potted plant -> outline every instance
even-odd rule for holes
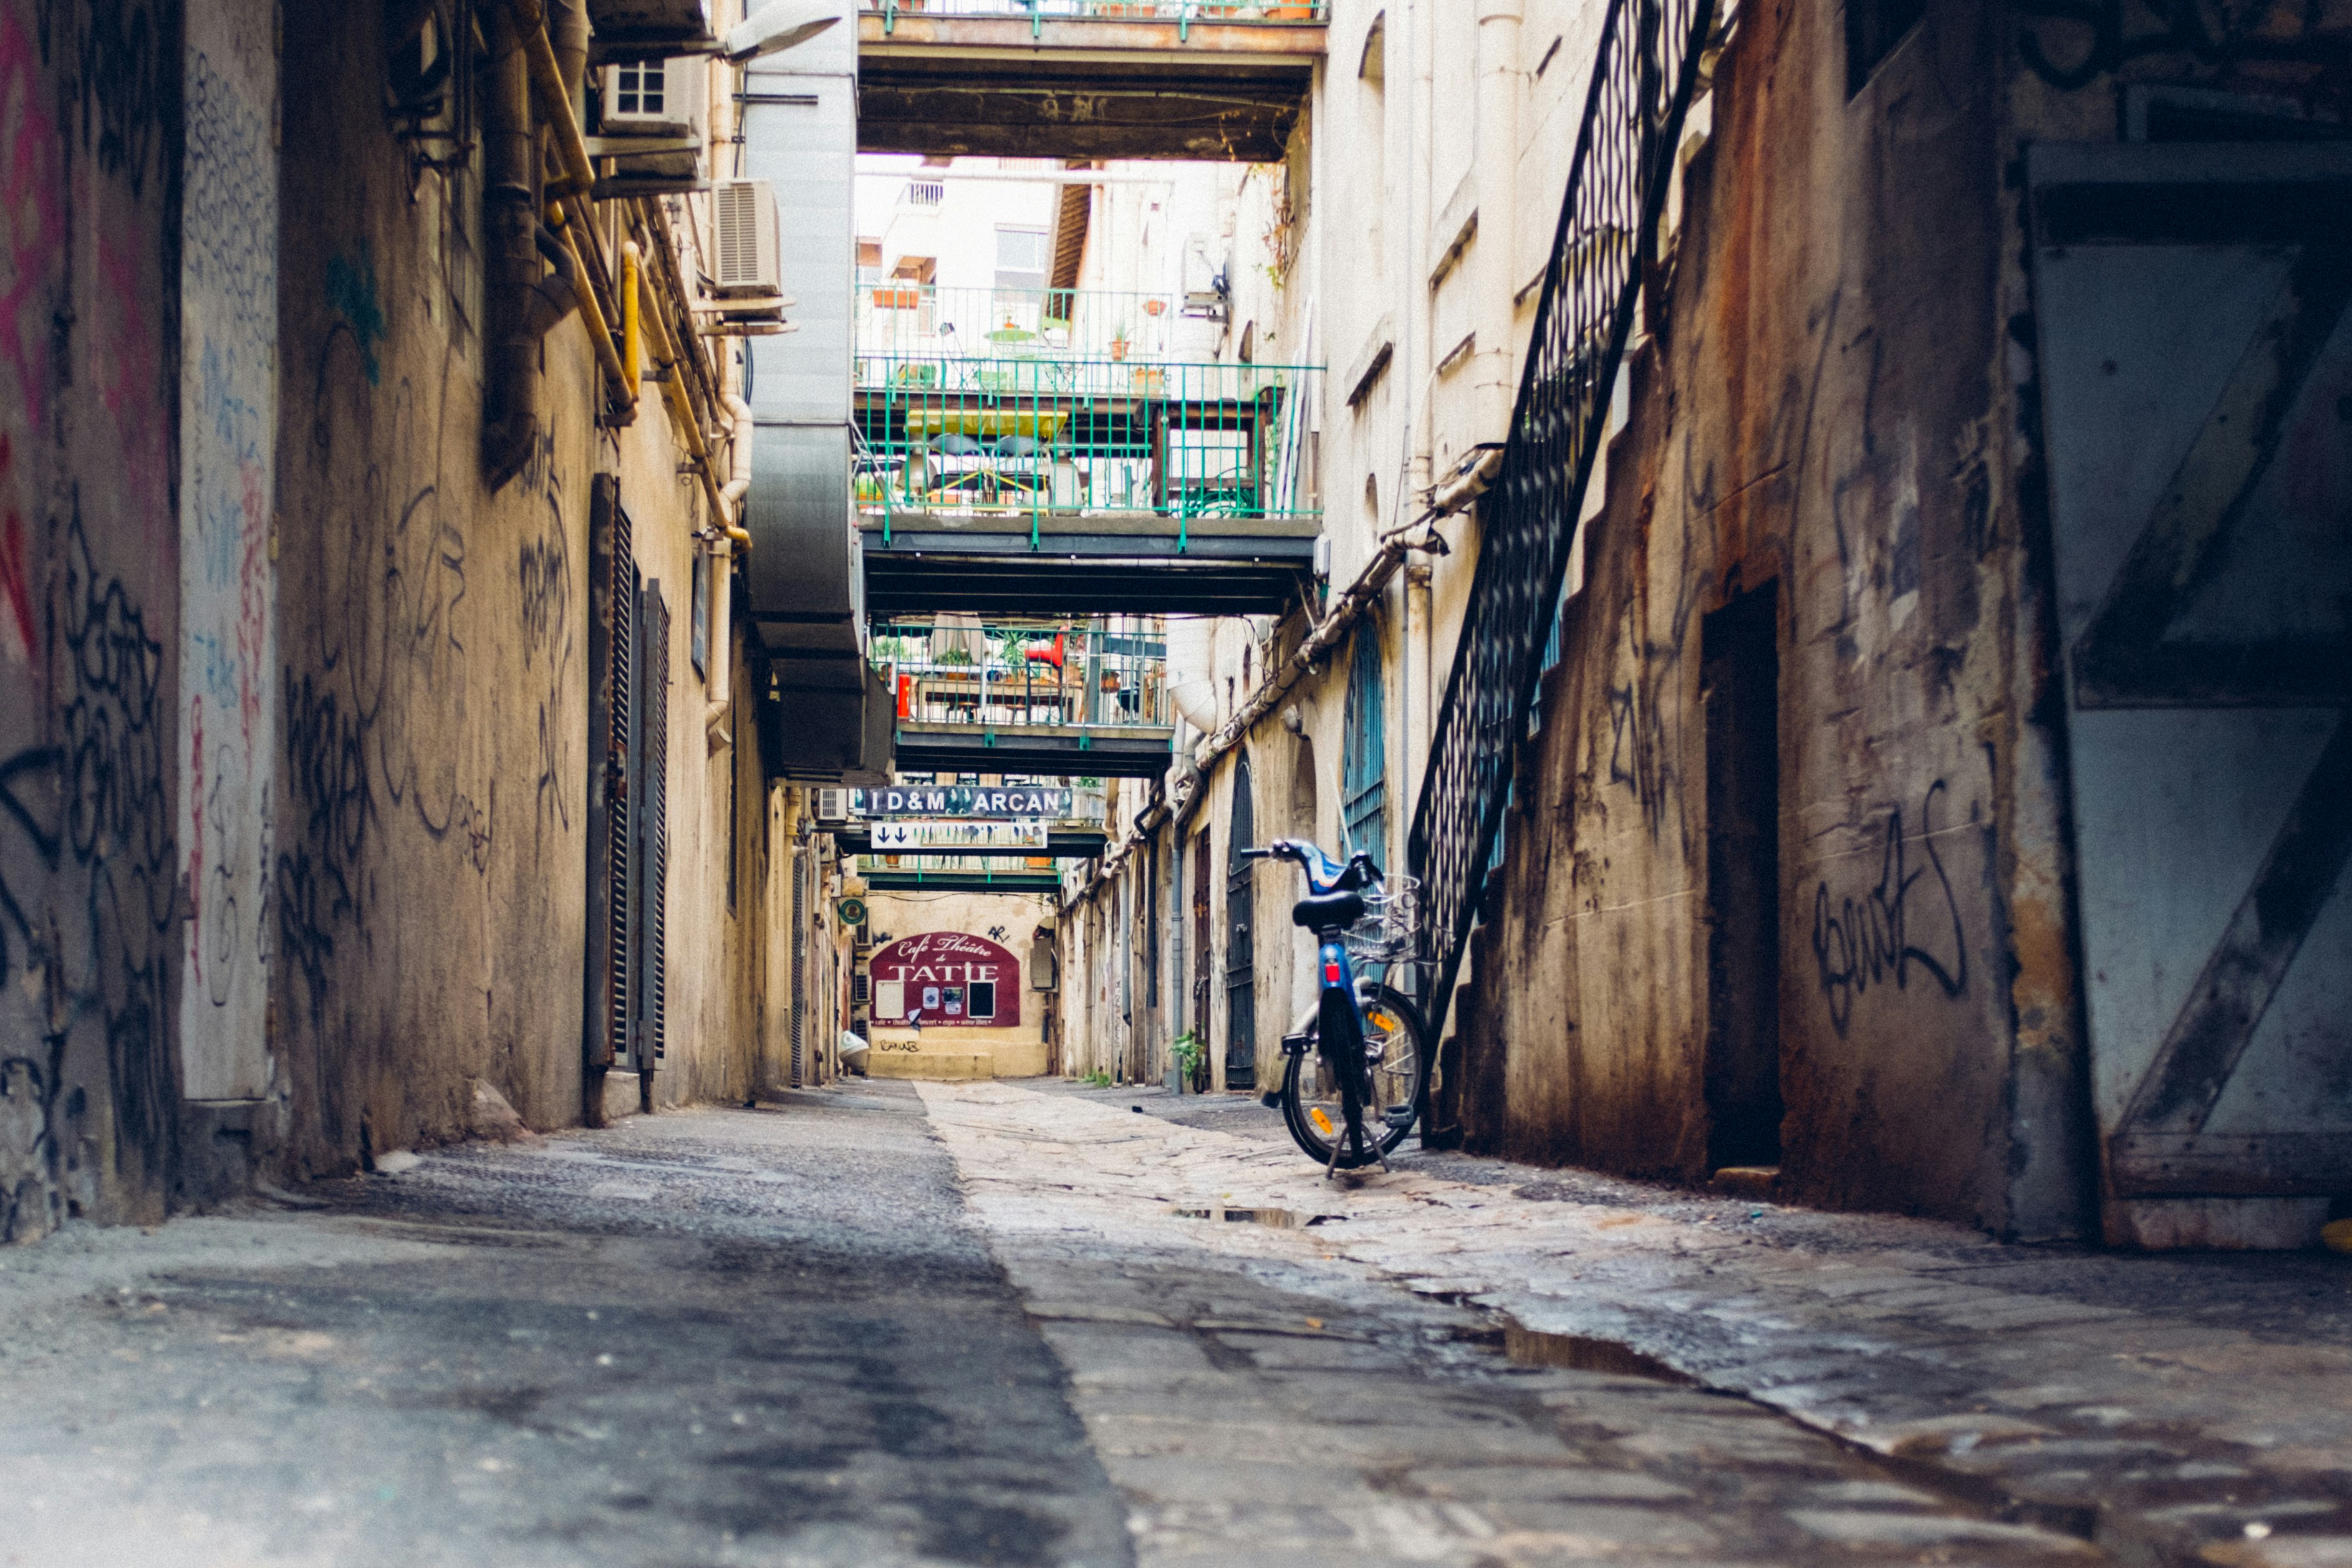
[[[1110,356],[1114,361],[1124,361],[1128,354],[1130,340],[1128,326],[1123,322],[1116,327],[1109,343]]]

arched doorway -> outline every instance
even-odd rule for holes
[[[1244,1089],[1255,1087],[1255,1001],[1253,875],[1256,862],[1243,857],[1242,850],[1255,844],[1252,780],[1248,754],[1238,755],[1234,779],[1226,897],[1228,938],[1225,974],[1228,1005],[1226,1088]]]

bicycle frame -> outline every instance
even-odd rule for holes
[[[1362,1116],[1372,1107],[1364,1103],[1370,1084],[1363,1072],[1364,1019],[1354,966],[1342,929],[1318,931],[1318,996],[1316,1031],[1318,1052],[1337,1082],[1342,1083],[1348,1124],[1333,1142],[1333,1166],[1351,1142],[1360,1158],[1369,1145],[1385,1168],[1377,1135],[1368,1140]],[[1277,840],[1263,850],[1243,852],[1258,857],[1288,859],[1300,866],[1311,895],[1319,896],[1380,887],[1383,878],[1368,854],[1359,853],[1344,862],[1335,861],[1318,846],[1302,840]],[[1304,1056],[1307,1038],[1303,1032],[1283,1038],[1286,1055]]]

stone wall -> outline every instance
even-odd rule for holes
[[[2015,1126],[2013,845],[2038,798],[2018,777],[2033,764],[2038,687],[2027,509],[2011,476],[2000,269],[2000,93],[1986,10],[1937,8],[1851,94],[1840,9],[1802,3],[1743,21],[1715,74],[1711,136],[1684,176],[1686,204],[1661,311],[1631,363],[1631,419],[1609,453],[1605,507],[1589,527],[1584,572],[1507,828],[1512,847],[1476,945],[1477,982],[1463,1006],[1466,1129],[1476,1147],[1688,1180],[1736,1162],[1726,1063],[1742,1051],[1777,1055],[1778,1105],[1745,1109],[1766,1124],[1753,1160],[1780,1166],[1780,1191],[1801,1201],[1925,1210],[2003,1228],[2079,1225],[2080,1154],[2063,1126]],[[1742,901],[1732,865],[1760,842],[1769,853],[1769,892]],[[1742,739],[1730,715],[1745,681],[1761,682],[1763,737]],[[1769,810],[1758,841],[1741,841],[1735,811]],[[2074,1071],[2062,1025],[2055,1071]],[[1736,623],[1760,615],[1761,642]]]

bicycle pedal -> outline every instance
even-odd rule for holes
[[[1261,1095],[1261,1104],[1266,1109],[1280,1109],[1282,1103],[1282,1092],[1278,1089],[1268,1091]]]

